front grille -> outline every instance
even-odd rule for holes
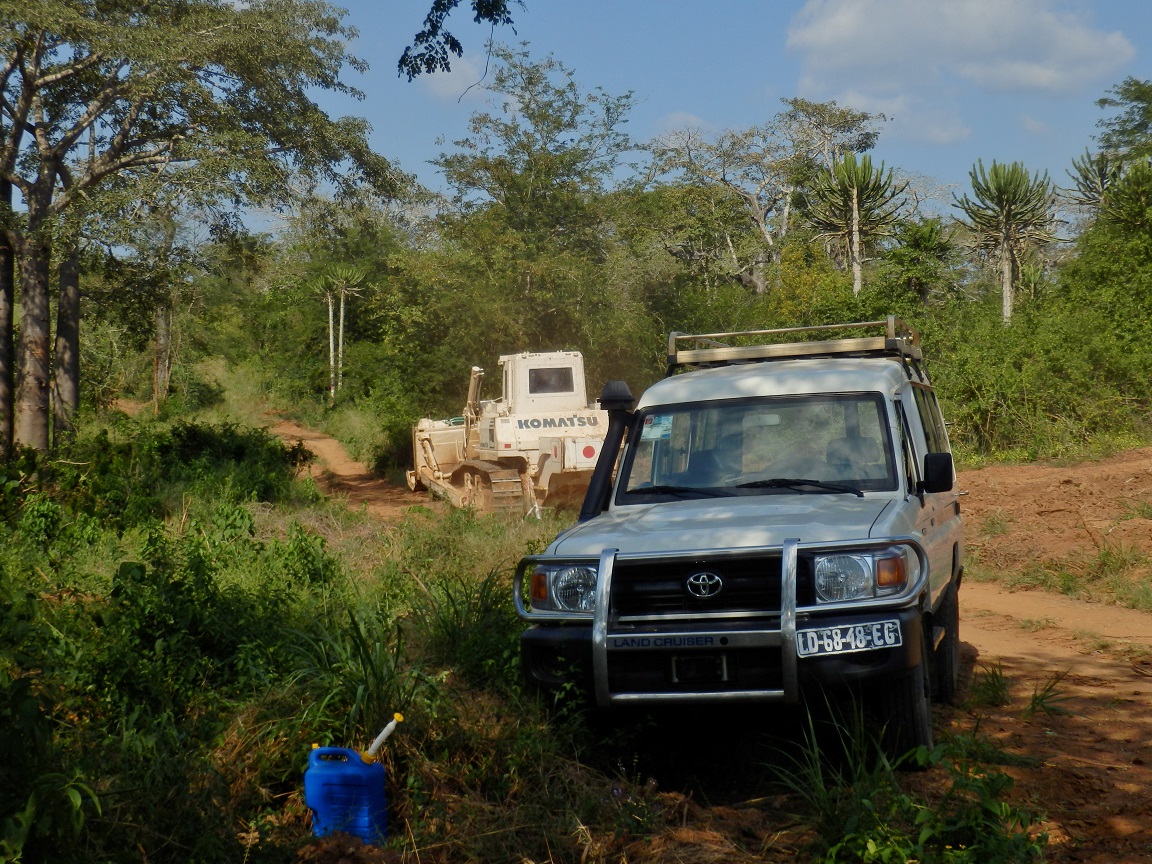
[[[730,649],[721,652],[707,651],[686,651],[673,654],[657,651],[613,652],[608,677],[609,689],[613,692],[656,693],[699,692],[720,692],[780,689],[783,685],[781,654],[779,648],[758,648],[754,649]]]
[[[611,598],[611,615],[616,618],[657,615],[692,614],[708,615],[750,612],[776,614],[780,611],[781,571],[781,556],[749,558],[618,560],[613,571]],[[697,597],[688,590],[689,577],[702,573],[716,574],[723,585],[713,597]],[[798,575],[798,600],[803,604],[811,582],[805,562],[801,558]]]

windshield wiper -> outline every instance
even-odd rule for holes
[[[688,496],[693,495],[704,497],[730,497],[736,494],[729,490],[713,487],[703,487],[672,485],[654,485],[629,489],[625,494],[664,494]]]
[[[811,487],[828,491],[849,493],[859,497],[863,497],[863,491],[847,484],[829,482],[811,479],[799,478],[774,478],[757,480],[738,484],[736,488],[774,488],[797,489],[801,487]]]

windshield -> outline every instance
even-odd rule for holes
[[[624,463],[617,504],[649,503],[654,500],[710,496],[794,493],[830,494],[896,490],[897,479],[884,401],[880,394],[864,393],[715,401],[648,408],[638,416]]]

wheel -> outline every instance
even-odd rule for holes
[[[932,692],[933,700],[940,703],[955,704],[958,695],[960,658],[959,629],[960,624],[958,586],[949,589],[938,613],[940,625],[945,628],[944,638],[936,649],[933,657]]]
[[[874,692],[872,711],[875,719],[883,725],[882,745],[889,758],[894,761],[903,758],[911,751],[922,746],[932,749],[933,739],[930,698],[931,688],[929,669],[931,656],[928,650],[927,636],[922,625],[920,661],[914,669],[894,680],[881,684]],[[917,764],[905,762],[902,767],[916,769]]]

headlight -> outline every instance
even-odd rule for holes
[[[534,608],[544,610],[592,613],[596,607],[597,571],[595,566],[584,565],[546,566],[536,566],[531,575],[531,601]]]
[[[853,600],[873,596],[873,581],[871,563],[869,556],[851,555],[836,555],[817,558],[815,570],[815,582],[818,599],[827,602],[835,602]]]
[[[814,576],[818,602],[844,602],[899,594],[919,577],[919,559],[909,547],[899,546],[873,553],[840,554],[819,556],[815,559]]]

